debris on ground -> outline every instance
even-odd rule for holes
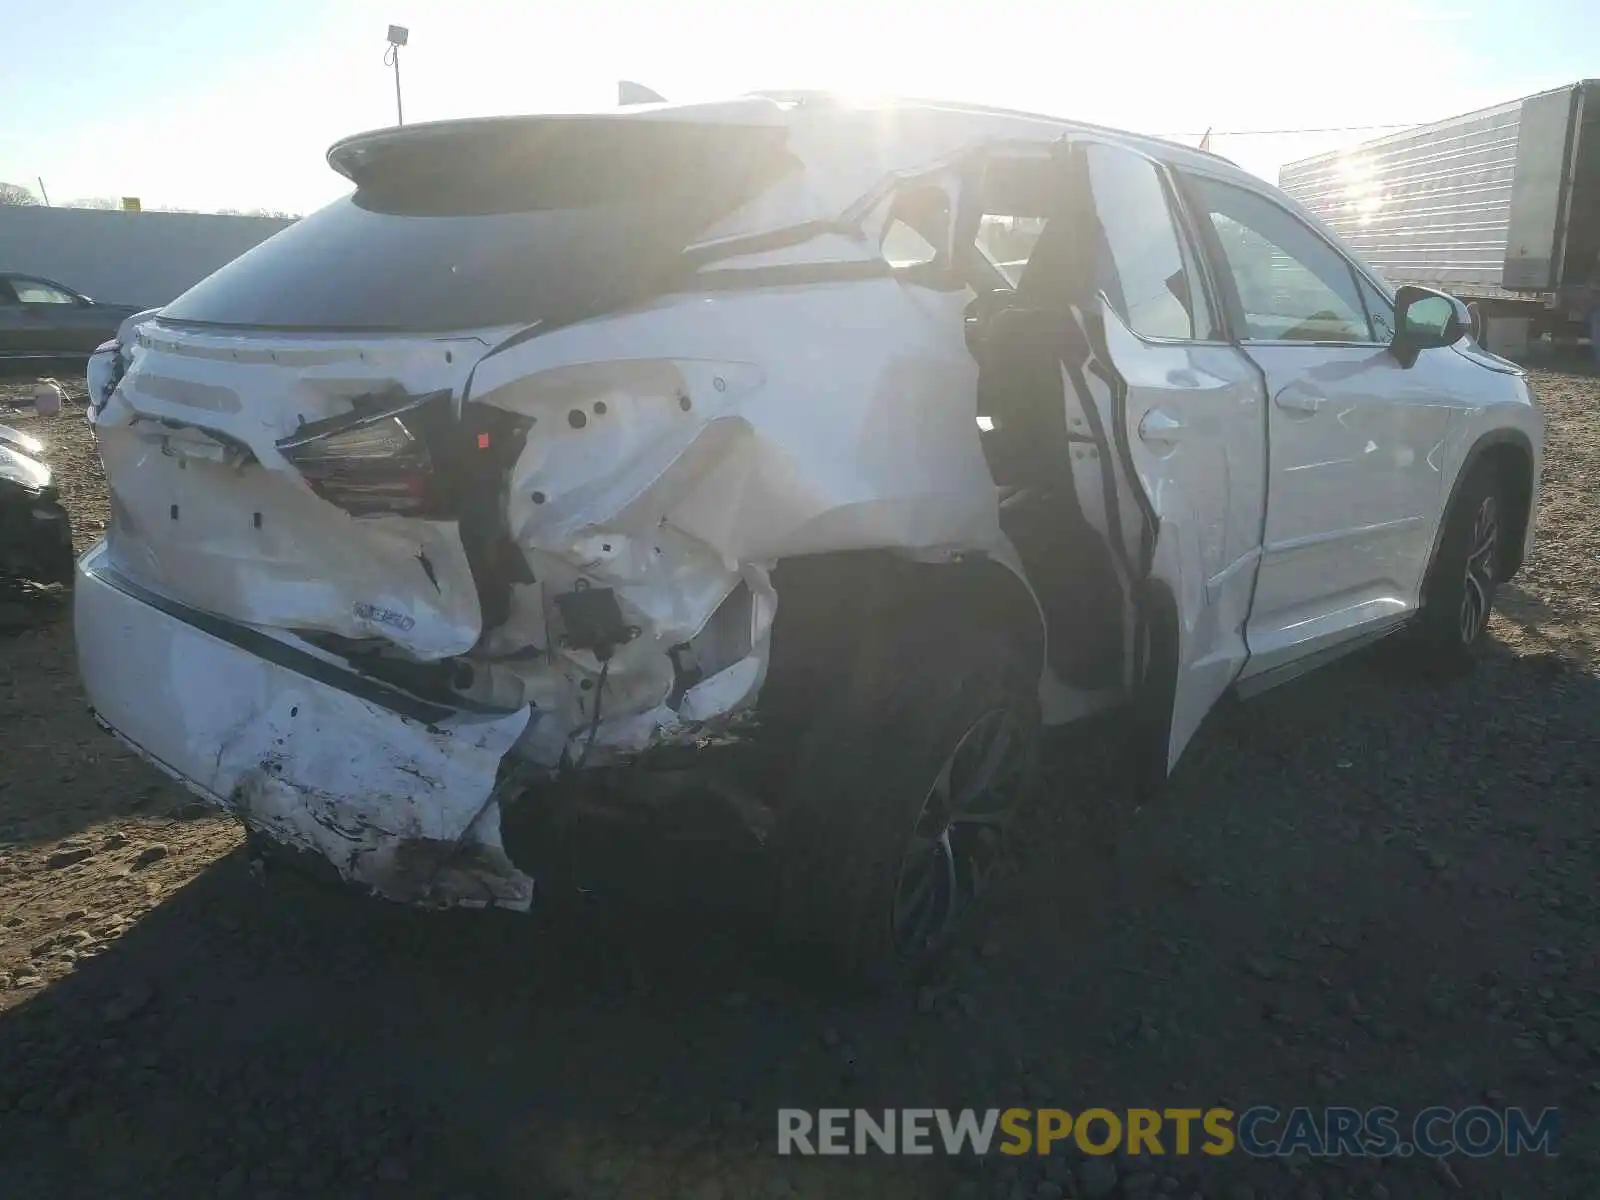
[[[1499,597],[1490,656],[1474,680],[1425,687],[1372,653],[1214,715],[1162,796],[1116,818],[1116,771],[1078,749],[1054,753],[1047,803],[1029,817],[1016,872],[999,882],[991,928],[921,992],[882,1001],[838,998],[763,956],[762,930],[740,924],[758,886],[702,850],[621,845],[608,863],[578,842],[552,842],[550,856],[589,890],[544,885],[530,915],[417,912],[325,889],[273,864],[253,873],[237,826],[205,810],[95,727],[76,683],[68,598],[18,600],[27,618],[0,628],[0,1129],[0,1196],[730,1197],[1255,1197],[1259,1200],[1594,1196],[1600,1172],[1600,891],[1594,871],[1600,836],[1600,379],[1540,371],[1534,378],[1550,421],[1537,553]],[[778,1107],[1200,1107],[1227,1104],[1560,1107],[1564,1129],[1559,1157],[1276,1161],[1053,1156],[1001,1160],[776,1157]],[[28,424],[48,445],[81,551],[105,529],[109,499],[76,402]],[[32,382],[0,386],[0,407],[31,392]]]

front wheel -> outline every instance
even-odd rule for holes
[[[1506,504],[1498,474],[1491,463],[1481,463],[1471,469],[1447,515],[1437,554],[1425,580],[1418,619],[1417,646],[1426,667],[1447,674],[1462,674],[1474,668],[1486,643],[1489,618],[1501,571]]]
[[[1036,694],[1038,669],[1005,633],[917,624],[870,648],[824,699],[795,759],[783,816],[774,837],[776,908],[786,931],[856,983],[882,985],[911,978],[947,950],[959,930],[976,915],[994,876],[1013,820],[1035,787],[1039,730]]]

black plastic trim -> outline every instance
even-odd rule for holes
[[[681,290],[690,293],[701,291],[739,290],[836,282],[846,282],[893,277],[895,269],[883,260],[857,260],[848,262],[787,264],[748,268],[725,268],[702,271],[690,278]]]
[[[847,222],[835,220],[817,219],[806,221],[769,232],[745,235],[700,244],[684,251],[682,260],[691,267],[704,266],[731,258],[790,248],[828,234],[858,235],[860,230]]]

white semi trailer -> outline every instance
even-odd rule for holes
[[[1482,334],[1491,349],[1515,355],[1529,338],[1579,339],[1584,335],[1600,241],[1600,80],[1589,79],[1283,166],[1279,186],[1325,220],[1392,284],[1414,283],[1449,291],[1474,303],[1486,323]]]

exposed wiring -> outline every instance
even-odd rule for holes
[[[582,770],[586,763],[597,736],[598,727],[601,719],[603,694],[607,679],[611,657],[608,652],[601,660],[601,668],[596,685],[593,709],[590,725],[585,744],[575,769]]]

